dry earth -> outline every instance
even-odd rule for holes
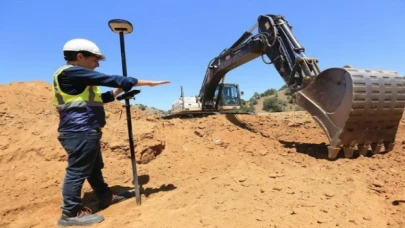
[[[316,123],[304,112],[295,112],[253,116],[213,116],[201,119],[174,120],[163,120],[133,109],[133,127],[140,180],[142,184],[142,205],[136,205],[135,197],[98,212],[105,216],[105,221],[92,227],[270,227],[365,227],[370,228],[405,227],[404,182],[401,177],[405,172],[403,146],[405,139],[405,127],[402,121],[397,138],[398,144],[392,152],[371,157],[359,157],[352,159],[341,158],[335,161],[326,160],[327,139]],[[56,130],[58,119],[52,103],[50,85],[40,81],[5,84],[0,86],[0,227],[55,227],[60,214],[61,190],[64,174],[66,154],[58,142]],[[133,191],[131,163],[128,142],[125,111],[119,102],[107,104],[108,123],[103,132],[104,176],[113,189],[128,189]],[[87,181],[82,192],[86,203],[94,208],[95,202]],[[247,123],[251,129],[244,127],[243,122]]]

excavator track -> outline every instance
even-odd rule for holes
[[[343,68],[330,68],[322,72],[317,76],[313,80],[308,86],[296,94],[296,98],[297,104],[311,114],[324,131],[330,142],[328,149],[328,155],[329,159],[335,159],[343,148],[345,158],[351,158],[356,153],[366,156],[369,152],[371,146],[371,153],[375,154],[383,152],[383,145],[386,152],[392,151],[394,147],[399,124],[403,114],[405,105],[405,78],[396,72],[378,70],[358,69],[347,66]]]

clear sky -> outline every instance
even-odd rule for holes
[[[0,27],[2,31],[0,46],[0,84],[13,82],[42,80],[51,83],[54,71],[65,62],[62,57],[62,47],[67,40],[80,37],[89,39],[97,43],[107,58],[96,70],[110,74],[122,74],[118,35],[111,32],[107,24],[110,19],[117,18],[129,20],[134,26],[134,33],[125,36],[128,71],[128,75],[142,79],[161,80],[170,80],[172,84],[155,87],[141,87],[142,92],[133,103],[141,103],[164,110],[170,109],[172,103],[180,94],[180,86],[184,87],[185,96],[193,96],[198,94],[209,61],[238,39],[241,34],[252,27],[260,14],[283,14],[292,26],[294,34],[305,48],[307,56],[319,58],[321,69],[349,64],[356,67],[393,70],[405,75],[405,0],[399,0],[328,0],[285,1],[251,0],[247,1],[235,0],[172,0],[137,1],[129,0],[99,1],[1,0],[0,7]],[[238,83],[245,94],[243,98],[248,99],[256,92],[262,92],[270,88],[280,88],[284,83],[272,65],[264,64],[260,57],[228,73],[225,81]]]

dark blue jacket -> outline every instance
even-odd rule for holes
[[[121,88],[125,90],[129,90],[138,83],[138,79],[131,77],[125,77],[117,75],[108,75],[79,66],[74,66],[64,70],[59,76],[58,79],[59,85],[62,91],[69,94],[74,95],[82,93],[86,87],[90,85],[103,86],[115,88]],[[66,112],[61,115],[58,130],[60,132],[81,132],[104,127],[106,123],[105,116],[105,111],[103,107],[97,107],[81,109],[77,109]],[[103,103],[111,102],[115,100],[112,90],[102,93]]]

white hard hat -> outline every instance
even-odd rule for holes
[[[89,40],[81,38],[74,38],[76,39],[72,39],[65,43],[64,48],[63,46],[63,51],[86,51],[96,55],[100,57],[101,60],[105,59],[105,57],[101,52],[98,46],[93,42]]]

